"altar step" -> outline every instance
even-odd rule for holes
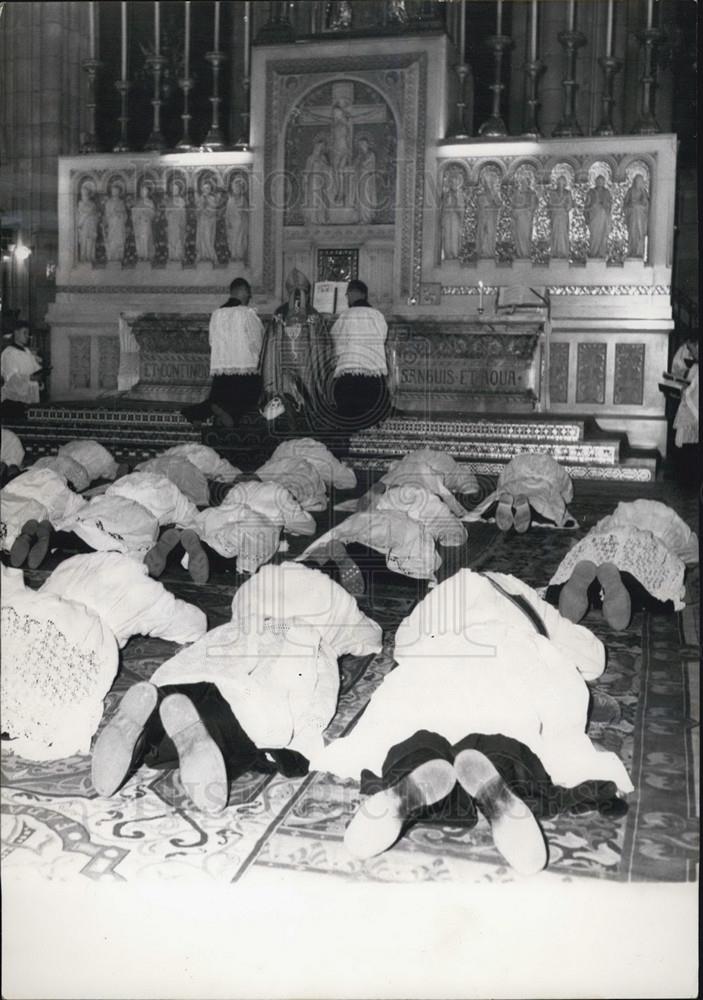
[[[148,458],[170,447],[187,442],[201,442],[201,431],[195,428],[175,409],[82,406],[75,405],[30,407],[26,419],[20,422],[4,421],[4,426],[14,431],[19,436],[29,460],[35,460],[43,455],[55,453],[59,446],[71,440],[82,438],[94,439],[108,448],[118,461],[134,463]]]
[[[594,435],[586,439],[583,420],[454,419],[437,421],[410,417],[394,417],[377,426],[353,435],[350,441],[348,460],[355,468],[373,471],[385,471],[391,462],[414,448],[426,447],[446,452],[459,461],[470,466],[476,474],[496,475],[511,458],[521,453],[538,453],[551,455],[576,479],[646,482],[656,479],[656,458],[651,456],[626,456],[620,439]]]

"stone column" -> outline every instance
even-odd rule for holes
[[[21,229],[23,240],[33,251],[24,266],[17,293],[24,300],[8,306],[21,309],[35,325],[43,324],[49,302],[54,298],[53,277],[46,272],[57,260],[58,242],[57,187],[57,159],[59,155],[77,153],[83,128],[85,80],[81,64],[88,56],[88,3],[73,0],[69,2],[22,2],[5,4],[0,22],[0,119],[2,123],[2,171],[0,175],[0,203],[4,206],[3,223]]]

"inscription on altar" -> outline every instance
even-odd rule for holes
[[[531,412],[540,398],[541,384],[541,341],[539,324],[525,324],[524,328],[512,329],[503,324],[496,330],[476,326],[477,333],[465,324],[450,333],[445,325],[426,324],[420,328],[391,323],[391,341],[394,346],[397,404],[400,409],[416,411],[430,408],[433,412],[450,411],[457,409],[483,411],[506,409],[516,412]]]

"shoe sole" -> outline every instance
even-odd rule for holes
[[[576,565],[569,579],[561,590],[559,597],[559,614],[576,624],[585,616],[589,608],[588,589],[596,578],[596,567],[594,563],[584,560]]]
[[[37,539],[31,547],[27,557],[27,566],[31,569],[37,569],[44,561],[48,553],[51,539],[52,530],[51,523],[44,521],[39,524],[37,531]]]
[[[514,507],[513,524],[516,532],[520,534],[526,533],[530,526],[531,522],[531,513],[528,501],[524,496],[516,498]]]
[[[181,533],[181,542],[185,551],[188,555],[188,571],[194,583],[201,585],[206,584],[209,578],[210,570],[208,557],[201,545],[200,539],[194,531],[190,530],[186,530]]]
[[[602,613],[609,626],[617,631],[624,630],[630,623],[632,612],[630,596],[622,581],[618,568],[613,563],[605,563],[598,567],[597,574],[598,580],[603,589],[603,595]]]
[[[166,568],[168,556],[181,540],[181,533],[175,529],[167,529],[156,544],[146,555],[144,561],[147,566],[149,574],[152,578],[157,578],[161,576]]]
[[[33,543],[33,539],[22,532],[15,540],[10,550],[10,563],[13,568],[18,568],[22,567],[27,559]]]
[[[410,813],[424,806],[429,806],[440,801],[450,793],[457,781],[452,765],[447,761],[437,758],[420,765],[393,787],[376,793],[362,803],[347,828],[344,839],[345,846],[352,855],[362,860],[376,856],[388,850],[400,837],[404,825]]]
[[[535,874],[544,868],[547,862],[547,849],[541,829],[532,813],[524,802],[512,793],[490,760],[483,754],[476,750],[467,749],[459,753],[455,760],[454,767],[458,780],[464,789],[476,802],[490,824],[495,847],[512,868],[521,874]]]
[[[121,786],[131,769],[137,744],[146,724],[158,704],[158,692],[155,686],[147,682],[139,682],[125,693],[115,714],[98,736],[93,750],[91,766],[92,784],[100,796],[109,797]]]
[[[508,531],[514,524],[512,505],[513,507],[513,499],[511,495],[507,494],[502,494],[499,498],[495,516],[496,526],[502,531]]]
[[[220,814],[227,805],[229,788],[224,760],[221,751],[209,734],[193,703],[184,695],[172,694],[165,698],[159,709],[161,720],[168,735],[172,740],[178,753],[181,785],[193,803],[200,811],[212,815]]]

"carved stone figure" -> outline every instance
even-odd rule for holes
[[[604,175],[598,175],[595,180],[595,186],[589,189],[584,206],[586,220],[589,227],[590,236],[589,247],[589,256],[595,258],[607,256],[607,243],[611,227],[612,196],[605,185],[605,179]]]
[[[170,260],[179,261],[184,260],[186,228],[186,201],[184,195],[184,183],[179,179],[173,179],[169,185],[169,196],[164,210],[166,218],[167,230],[168,254]]]
[[[537,196],[528,183],[527,179],[524,175],[519,177],[517,189],[513,192],[511,200],[513,238],[517,257],[525,258],[530,256],[532,245],[532,229],[534,216],[538,202]]]
[[[103,221],[107,261],[119,261],[123,260],[126,239],[127,207],[124,197],[124,190],[121,184],[113,183],[110,187],[110,196],[105,203]]]
[[[445,175],[442,195],[441,210],[442,258],[446,260],[458,259],[460,251],[466,201],[463,172],[459,168],[449,169]]]
[[[80,199],[77,206],[77,220],[78,254],[80,261],[94,263],[96,254],[96,246],[98,231],[98,209],[93,196],[93,189],[88,182],[82,184],[80,192]]]
[[[356,184],[356,197],[360,222],[367,223],[372,221],[378,209],[378,201],[376,155],[367,136],[360,136],[357,145],[358,152],[355,162]]]
[[[132,209],[132,222],[135,239],[137,258],[143,261],[147,261],[153,259],[154,251],[153,223],[156,212],[154,203],[151,197],[151,190],[149,184],[141,183],[139,190],[139,197]]]
[[[568,259],[570,256],[569,225],[570,212],[573,207],[573,198],[570,191],[566,186],[566,178],[561,174],[557,179],[555,189],[550,190],[548,206],[551,223],[550,251],[551,257]]]
[[[644,179],[641,174],[636,174],[633,179],[624,199],[624,207],[625,219],[628,232],[628,255],[632,257],[645,258],[645,243],[648,231],[649,207],[649,196],[644,183]]]
[[[485,171],[482,176],[481,183],[476,198],[477,224],[477,252],[479,257],[493,257],[495,253],[496,234],[501,203],[499,177],[492,171]]]
[[[220,205],[220,197],[213,184],[210,180],[204,180],[201,187],[201,193],[196,196],[197,219],[196,232],[196,260],[216,261],[215,241],[217,218]]]
[[[247,256],[249,229],[249,215],[248,186],[246,178],[241,174],[235,174],[230,183],[230,190],[225,209],[225,221],[230,258],[234,261],[245,260]]]
[[[331,166],[327,154],[327,141],[324,135],[318,135],[314,141],[312,152],[307,159],[303,173],[303,208],[306,219],[311,223],[320,224],[326,223],[328,219],[328,210],[330,202],[330,191],[332,184]]]

